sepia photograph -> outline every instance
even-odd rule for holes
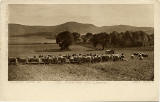
[[[97,101],[116,101],[159,101],[159,69],[160,65],[159,61],[160,57],[160,44],[159,40],[160,24],[160,4],[159,0],[88,0],[26,0],[2,0],[0,10],[0,101],[50,101],[61,102],[66,101],[70,102]]]
[[[8,81],[154,81],[154,9],[153,4],[8,4]]]

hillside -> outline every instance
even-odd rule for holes
[[[88,32],[94,33],[105,32],[109,32],[107,33],[114,31],[120,32],[124,32],[128,30],[129,31],[137,31],[141,30],[144,31],[149,34],[153,34],[154,30],[154,28],[150,27],[138,27],[126,25],[122,25],[108,26],[104,26],[100,27],[90,24],[86,24],[74,22],[68,22],[66,23],[54,26],[32,26],[17,24],[8,24],[9,37],[16,37],[21,36],[25,37],[36,36],[40,36],[50,38],[54,38],[56,34],[58,34],[60,32],[68,30],[68,31],[73,32],[77,32],[81,34],[84,34]]]

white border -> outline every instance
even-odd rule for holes
[[[13,100],[18,101],[22,100],[29,101],[158,101],[159,96],[158,95],[159,75],[160,69],[159,71],[160,63],[159,65],[160,48],[159,38],[160,39],[159,33],[160,23],[159,17],[160,19],[160,4],[158,1],[154,0],[98,0],[44,0],[9,0],[7,1],[5,0],[1,2],[1,14],[0,23],[1,27],[0,32],[0,56],[0,100],[13,101]],[[95,81],[66,81],[68,82],[63,81],[59,82],[60,81],[37,81],[9,82],[8,79],[8,61],[7,63],[8,55],[8,37],[7,26],[8,28],[7,19],[7,4],[154,4],[154,27],[155,35],[154,33],[155,40],[154,55],[154,70],[155,80],[153,81],[141,81],[137,82],[133,81]]]

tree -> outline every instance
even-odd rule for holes
[[[105,33],[100,33],[93,35],[93,36],[90,41],[91,41],[94,47],[98,46],[96,45],[99,44],[103,47],[101,48],[104,49],[106,45],[110,42],[110,38],[109,34],[108,34],[104,32]]]
[[[73,42],[73,34],[68,31],[64,31],[64,32],[59,33],[56,38],[56,43],[60,45],[58,46],[61,47],[61,50],[65,50],[70,48],[69,47]]]
[[[91,33],[86,33],[86,37],[89,38],[90,38],[94,35]]]
[[[85,38],[86,36],[87,42],[90,42],[91,38],[92,40],[93,34],[91,33],[86,33]]]
[[[119,33],[115,31],[114,31],[110,33],[111,42],[110,42],[112,46],[118,46],[119,44]]]
[[[82,35],[81,38],[85,44],[87,41],[86,36],[84,35]]]
[[[84,43],[88,43],[92,41],[89,41],[92,39],[93,35],[92,33],[86,33],[86,34],[81,36],[81,40],[82,39]]]
[[[80,39],[80,34],[76,32],[74,32],[72,33],[74,38],[74,42],[76,42],[77,43]]]
[[[149,44],[150,46],[154,45],[154,34],[150,34],[152,35],[148,35],[149,40]]]
[[[132,32],[133,34],[133,38],[134,46],[144,46],[149,45],[150,41],[150,38],[147,33],[146,33],[142,31],[135,31],[137,32]]]
[[[96,47],[98,43],[97,34],[93,35],[93,36],[90,40],[90,42],[94,45],[92,46]]]
[[[134,46],[134,42],[135,40],[133,36],[133,32],[129,31],[125,31],[127,32],[124,32],[123,38],[124,42],[124,46],[130,47]]]

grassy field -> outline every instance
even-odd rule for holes
[[[154,52],[153,47],[147,47],[145,48],[113,48],[116,52],[117,53],[124,53],[128,60],[129,61],[120,61],[114,62],[110,61],[101,63],[91,64],[83,64],[79,65],[75,64],[69,64],[57,65],[59,64],[47,65],[9,65],[8,70],[8,80],[13,81],[67,81],[119,81],[136,81],[141,80],[145,81],[149,80],[150,81],[154,80]],[[56,55],[62,54],[62,55],[66,54],[81,53],[104,53],[104,51],[95,51],[91,48],[83,46],[78,45],[74,45],[70,47],[72,51],[59,51],[59,47],[55,44],[41,44],[37,45],[9,45],[9,56],[15,57],[20,56],[24,57],[29,56],[37,55],[41,54],[45,55],[49,54]],[[142,52],[147,54],[150,56],[142,60],[134,59],[130,59],[130,55],[135,52]]]
[[[45,38],[40,36],[39,37],[35,36],[30,36],[32,37],[9,37],[9,44],[26,44],[39,43],[43,43],[41,42],[46,43],[56,43],[56,40],[50,39]],[[35,39],[36,39],[36,40],[35,41]]]

